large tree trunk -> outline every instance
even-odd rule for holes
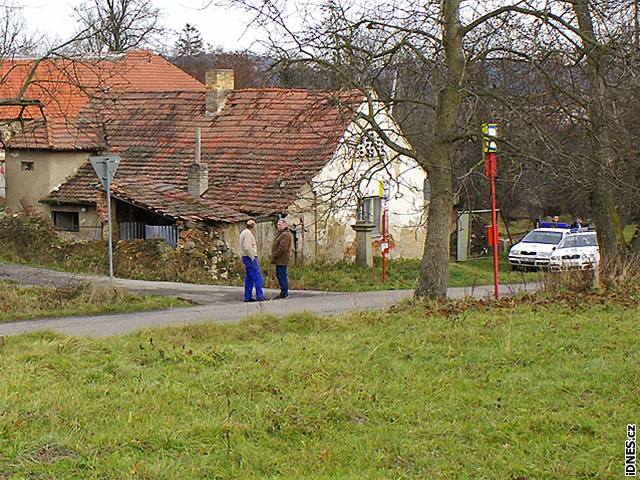
[[[611,192],[606,186],[598,185],[593,185],[589,198],[593,218],[597,228],[598,243],[603,260],[603,266],[610,262],[615,263],[626,250],[622,223]]]
[[[442,0],[442,14],[444,27],[443,40],[447,72],[445,85],[438,91],[433,147],[428,157],[421,162],[428,174],[431,188],[431,196],[428,213],[427,231],[419,279],[415,295],[419,298],[441,298],[446,296],[448,282],[450,247],[450,237],[453,209],[453,159],[455,151],[454,139],[456,132],[456,124],[461,101],[461,90],[464,74],[463,33],[459,16],[459,0]]]
[[[607,102],[606,65],[606,55],[595,34],[589,0],[574,0],[572,5],[578,21],[578,25],[582,38],[583,51],[587,61],[589,80],[589,102],[588,109],[590,137],[595,166],[589,199],[591,210],[598,232],[598,241],[604,265],[616,262],[625,250],[625,242],[619,214],[609,180],[615,167],[616,155],[612,142],[615,119],[609,114],[610,108]]]

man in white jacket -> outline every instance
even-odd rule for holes
[[[265,299],[263,292],[263,278],[259,266],[257,252],[257,246],[254,233],[256,226],[255,220],[251,219],[247,221],[247,227],[241,232],[239,241],[240,245],[240,252],[245,269],[245,279],[244,302],[264,301]],[[252,299],[253,287],[255,286],[256,298]]]

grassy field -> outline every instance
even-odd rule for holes
[[[335,291],[363,291],[393,289],[410,289],[415,288],[420,268],[420,260],[392,260],[388,262],[387,279],[386,283],[381,282],[381,258],[375,258],[375,265],[373,269],[360,268],[349,262],[325,263],[314,263],[302,266],[294,265],[289,268],[290,288]],[[452,262],[450,266],[449,286],[454,287],[493,284],[493,264],[491,258],[482,258],[461,262]],[[538,273],[511,272],[506,257],[501,257],[500,266],[501,283],[518,283],[535,281],[539,279]],[[278,285],[273,266],[263,263],[262,268],[266,285],[275,289]],[[234,284],[241,285],[241,279],[235,279]]]
[[[85,285],[63,288],[32,286],[23,286],[7,282],[0,282],[0,322],[48,317],[83,315],[123,312],[131,312],[162,309],[187,305],[184,301],[174,298],[154,296],[141,296],[113,288]]]
[[[592,299],[585,297],[558,303],[538,300],[519,306],[506,299],[496,309],[478,301],[470,305],[443,304],[436,308],[409,304],[388,313],[359,313],[337,318],[297,315],[282,319],[263,317],[232,327],[203,326],[147,332],[122,338],[96,341],[42,334],[7,338],[0,353],[0,479],[224,479],[229,478],[330,479],[514,479],[622,478],[626,424],[640,420],[640,348],[637,343],[640,298]]]

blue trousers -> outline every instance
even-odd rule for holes
[[[247,256],[242,256],[242,261],[245,268],[245,279],[244,300],[248,301],[252,299],[252,292],[255,285],[256,297],[257,300],[265,300],[263,292],[263,278],[259,266],[257,256],[252,259]]]
[[[288,296],[288,292],[289,288],[288,282],[287,265],[283,266],[277,265],[276,268],[276,273],[279,285],[280,285],[281,293],[284,296]]]

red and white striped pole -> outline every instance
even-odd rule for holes
[[[386,232],[387,211],[384,207],[382,217],[382,283],[386,282],[387,273],[387,269],[386,260],[388,248],[387,247],[387,230]]]
[[[493,249],[494,285],[494,295],[497,300],[499,297],[499,233],[497,215],[497,202],[496,187],[497,165],[497,145],[496,141],[497,133],[497,125],[493,123],[487,123],[482,125],[483,137],[483,150],[485,155],[486,169],[486,174],[490,180],[491,209],[492,221],[489,233],[489,242]]]
[[[387,238],[388,234],[387,230],[388,214],[389,189],[387,184],[380,182],[380,195],[382,198],[382,241],[380,247],[381,247],[382,267],[382,273],[381,277],[382,283],[386,283],[387,273],[387,255],[389,251],[388,240]]]

